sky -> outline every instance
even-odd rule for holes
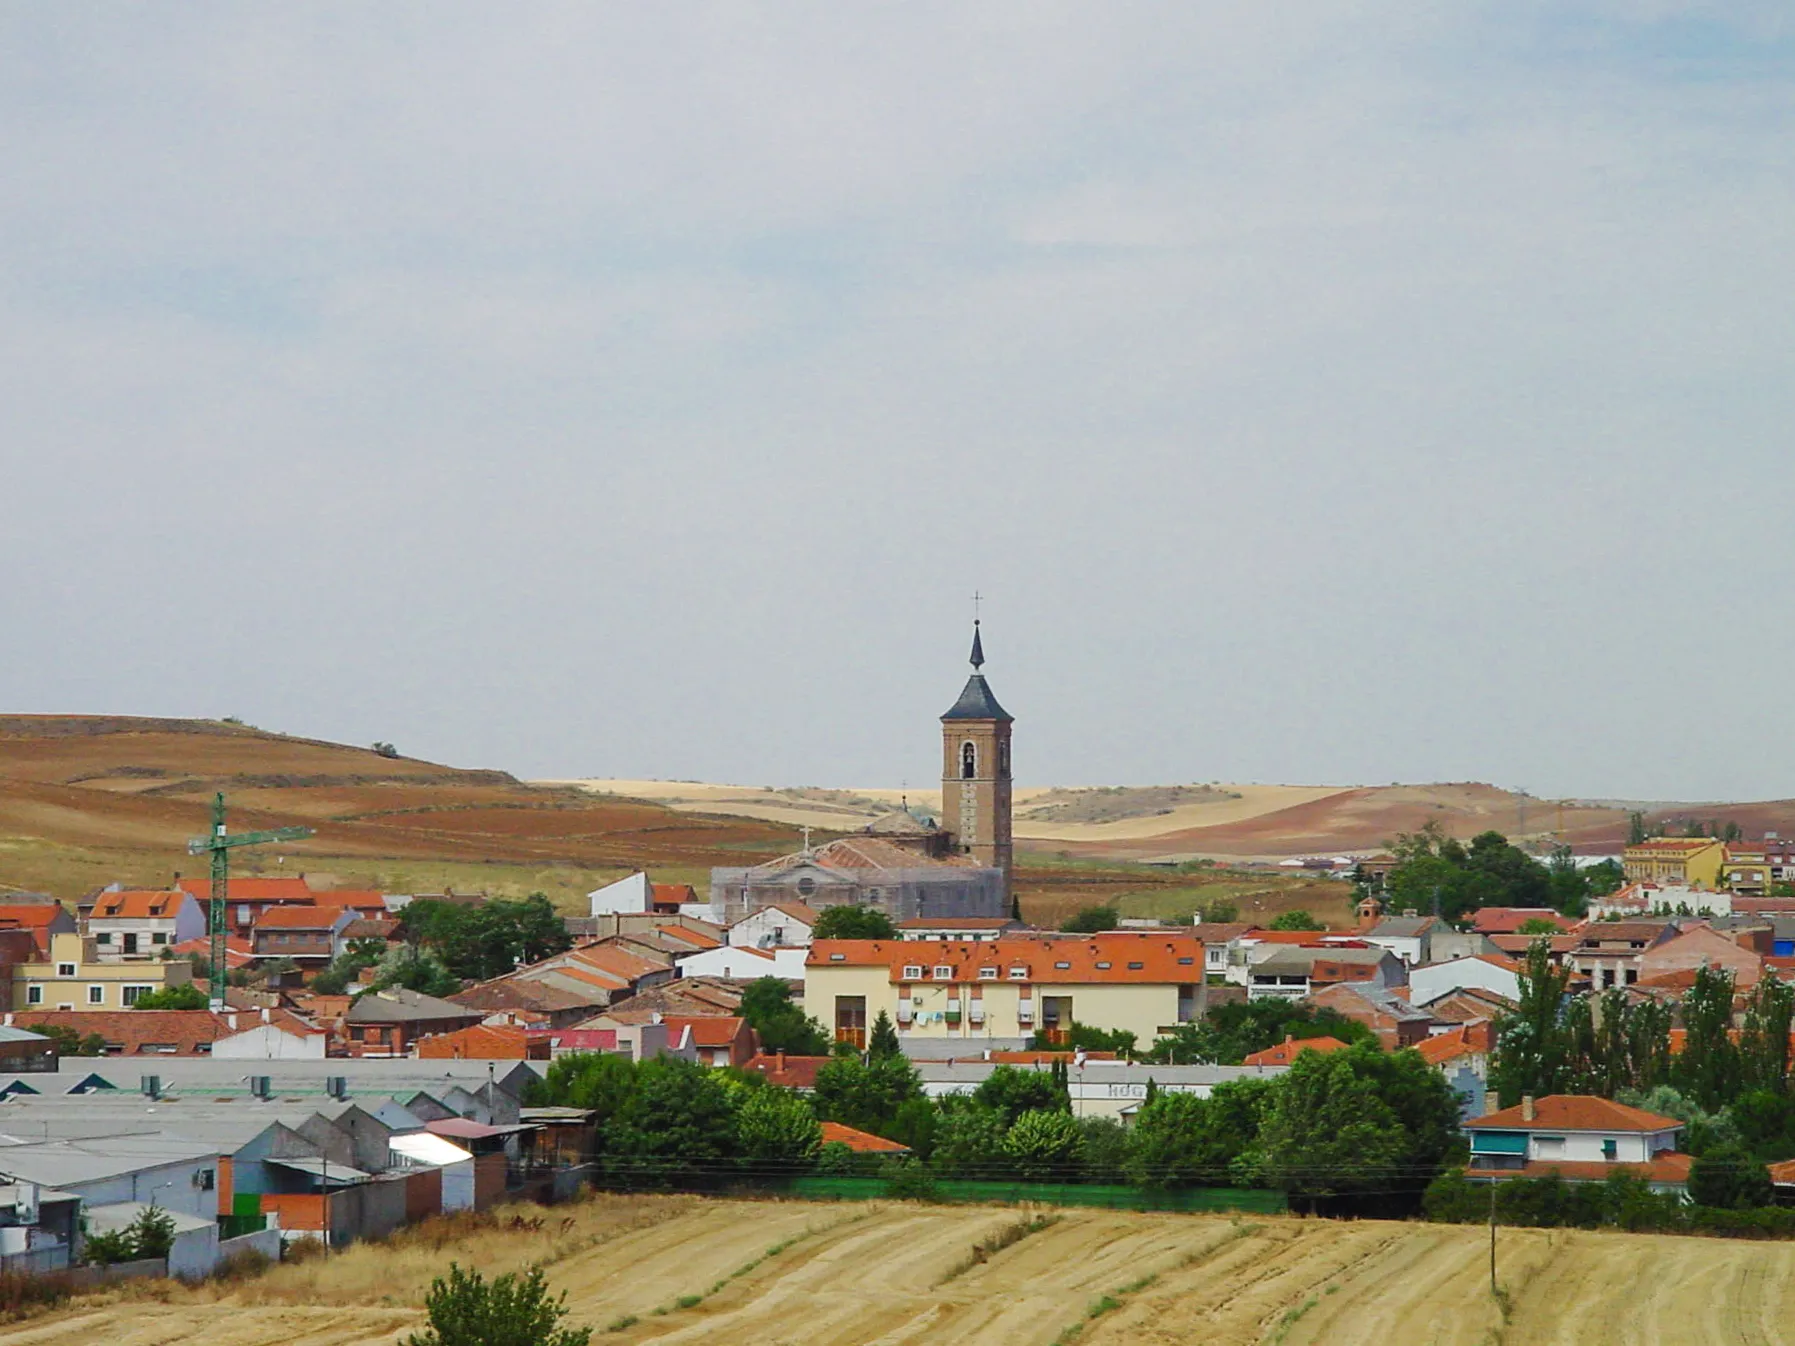
[[[1716,800],[1795,796],[1789,687],[1795,472],[1795,22],[1786,3],[1573,0],[1464,3],[990,4],[110,4],[0,5],[0,710],[209,716],[531,776],[621,776],[805,785],[916,785],[939,771],[938,718],[962,686],[976,590],[993,688],[1013,715],[1022,784],[1483,780],[1544,795]]]

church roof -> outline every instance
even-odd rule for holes
[[[907,809],[903,808],[882,813],[861,830],[869,835],[891,835],[920,836],[927,835],[936,829],[931,825],[926,825]]]
[[[1013,721],[1013,717],[1001,707],[993,695],[983,674],[975,672],[969,679],[958,699],[951,708],[940,717],[944,721],[981,720]]]
[[[923,855],[883,839],[864,835],[840,838],[812,851],[790,854],[754,867],[750,872],[757,875],[770,875],[788,871],[807,865],[836,870],[871,870],[974,867],[976,862],[959,855],[936,858]]]

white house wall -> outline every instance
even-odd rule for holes
[[[589,914],[593,916],[641,913],[651,910],[651,895],[648,877],[645,873],[637,873],[589,893]]]

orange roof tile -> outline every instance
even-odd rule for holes
[[[652,900],[656,905],[683,904],[696,903],[697,899],[695,891],[691,885],[685,884],[652,883]]]
[[[1449,1061],[1469,1055],[1490,1054],[1494,1048],[1494,1025],[1488,1020],[1476,1020],[1460,1024],[1443,1033],[1431,1036],[1416,1044],[1416,1049],[1429,1064],[1438,1067]]]
[[[91,919],[101,920],[120,919],[174,919],[191,896],[179,889],[163,890],[128,890],[101,893],[91,913]]]
[[[763,1075],[769,1083],[788,1088],[809,1089],[814,1087],[817,1071],[834,1058],[826,1056],[806,1056],[760,1053],[751,1058],[743,1068]]]
[[[822,1122],[821,1126],[822,1144],[843,1143],[856,1152],[901,1154],[910,1152],[909,1147],[835,1122]]]
[[[1653,1132],[1682,1128],[1680,1121],[1596,1096],[1574,1095],[1550,1095],[1535,1100],[1533,1120],[1523,1120],[1523,1104],[1503,1109],[1463,1123],[1466,1128]]]
[[[303,905],[271,907],[259,913],[255,920],[255,930],[287,929],[292,930],[328,930],[346,919],[353,919],[353,913],[344,908],[319,907]]]
[[[666,937],[693,945],[696,949],[705,950],[721,947],[723,941],[705,933],[680,926],[657,926],[656,932]]]
[[[35,903],[31,904],[0,905],[0,920],[13,926],[27,928],[47,926],[60,915],[66,915],[66,910],[58,903]]]
[[[1257,1052],[1242,1057],[1242,1066],[1288,1066],[1304,1051],[1318,1051],[1324,1054],[1350,1049],[1348,1044],[1329,1035],[1312,1038],[1294,1038]]]
[[[1184,935],[1142,931],[1079,935],[1013,936],[990,941],[823,940],[813,943],[806,960],[806,967],[886,965],[893,983],[916,979],[903,976],[904,966],[921,966],[925,980],[936,981],[935,968],[950,967],[954,983],[978,983],[980,968],[997,968],[997,979],[1052,984],[1125,983],[1190,983],[1202,978],[1203,941]],[[1010,978],[1011,968],[1025,968],[1027,977]]]
[[[281,877],[232,876],[229,881],[229,895],[233,901],[273,901],[310,902],[313,898],[313,892],[302,877]],[[210,878],[188,879],[178,879],[176,886],[202,900],[210,898]]]
[[[662,1022],[668,1029],[669,1041],[676,1043],[687,1028],[691,1028],[691,1045],[696,1047],[721,1048],[732,1046],[745,1028],[745,1019],[732,1016],[664,1016]]]

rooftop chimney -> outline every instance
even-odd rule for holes
[[[1521,1101],[1521,1115],[1524,1122],[1533,1123],[1536,1119],[1535,1098],[1531,1095],[1524,1095]]]
[[[783,1074],[786,1068],[786,1055],[783,1050],[779,1050],[776,1054],[776,1072]]]

